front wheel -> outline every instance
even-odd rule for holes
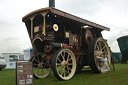
[[[74,75],[76,70],[76,61],[75,56],[72,51],[68,49],[62,49],[64,48],[60,49],[54,54],[52,61],[52,66],[53,72],[57,79],[58,78],[60,80],[67,80],[71,79]]]

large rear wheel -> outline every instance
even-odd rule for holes
[[[49,66],[49,59],[48,61],[45,55],[40,53],[36,53],[32,58],[31,60],[33,65],[34,77],[37,78],[45,78],[49,76],[52,70]]]
[[[91,42],[89,46],[89,54],[88,58],[89,60],[89,64],[91,68],[94,73],[100,73],[102,68],[105,64],[108,65],[108,68],[111,62],[111,55],[109,47],[106,41],[107,40],[105,40],[102,38],[94,38]]]
[[[67,49],[59,49],[54,55],[52,61],[52,66],[53,72],[57,79],[58,78],[60,80],[67,80],[71,79],[74,75],[76,71],[76,61],[75,56],[71,50]]]

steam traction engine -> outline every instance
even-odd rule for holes
[[[33,55],[31,59],[32,63],[33,63],[34,75],[37,78],[44,78],[49,76],[52,70],[53,70],[54,75],[60,80],[68,80],[72,78],[76,71],[80,71],[84,66],[88,65],[91,67],[92,71],[96,73],[100,73],[101,71],[102,66],[104,65],[104,61],[101,61],[105,58],[107,58],[107,62],[109,66],[111,61],[110,54],[110,50],[107,43],[105,39],[102,38],[102,36],[101,31],[105,30],[109,31],[109,28],[102,26],[97,24],[78,17],[72,15],[54,8],[50,7],[46,8],[43,8],[32,12],[23,17],[23,22],[25,22],[27,29],[32,45],[34,49]]]

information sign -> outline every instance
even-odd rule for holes
[[[34,85],[34,81],[33,74],[32,62],[24,61],[17,61],[16,66],[16,85]]]

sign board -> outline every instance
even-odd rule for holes
[[[34,81],[33,74],[32,62],[26,61],[17,61],[16,64],[16,85],[34,85]]]

